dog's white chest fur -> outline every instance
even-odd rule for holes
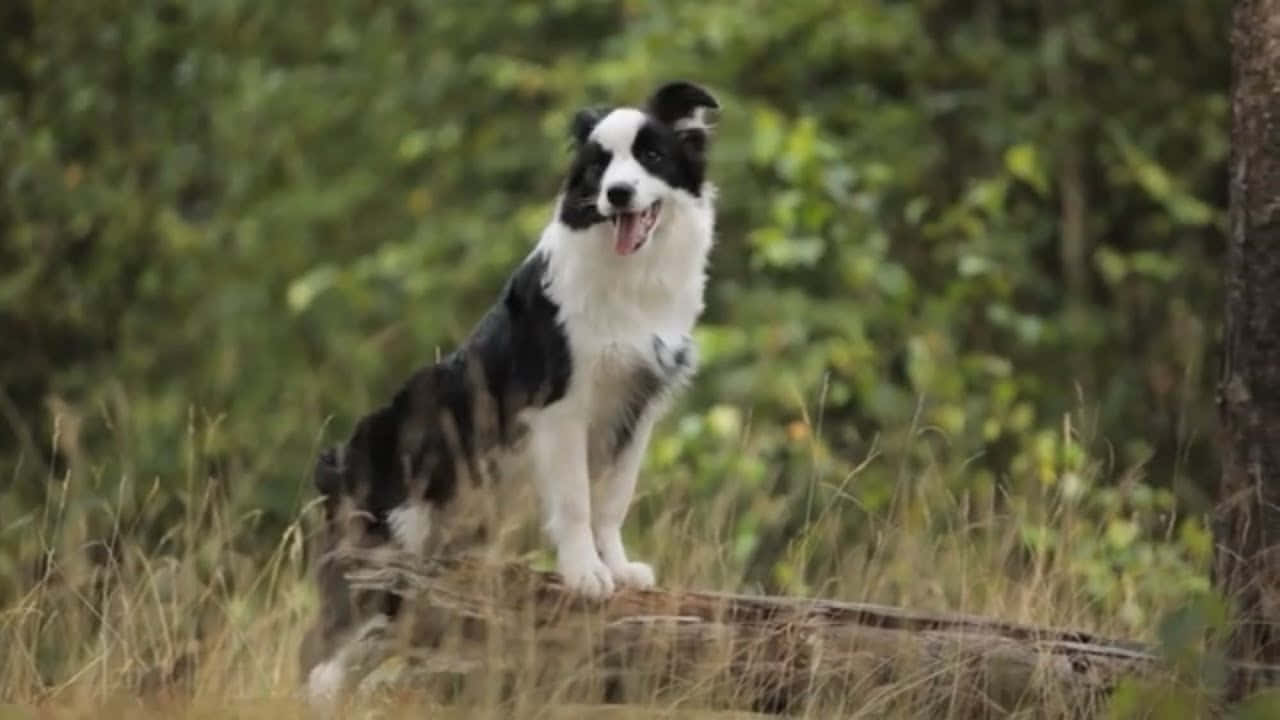
[[[637,372],[652,372],[666,383],[681,384],[693,370],[694,359],[691,332],[704,307],[706,257],[712,243],[711,194],[705,197],[681,207],[672,202],[649,247],[632,257],[619,257],[612,251],[607,227],[574,232],[562,226],[549,226],[538,247],[549,251],[548,294],[560,307],[559,315],[575,362],[567,402],[580,404],[579,411],[589,416],[594,426],[618,406]]]

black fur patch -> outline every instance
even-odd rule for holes
[[[670,346],[655,334],[653,338],[653,349],[656,366],[642,365],[635,369],[628,380],[624,400],[609,431],[609,460],[613,461],[632,442],[637,424],[653,402],[661,395],[687,377],[692,368],[691,338],[682,338],[680,345]]]
[[[590,133],[598,122],[610,112],[610,108],[604,107],[592,107],[582,109],[575,113],[571,121],[570,128],[571,135],[576,144],[580,145],[585,143]]]
[[[560,221],[574,230],[581,230],[605,221],[604,216],[599,213],[596,203],[599,192],[601,179],[612,158],[613,154],[594,141],[586,141],[578,149],[566,180],[560,214]]]
[[[628,382],[627,393],[610,432],[610,444],[609,451],[611,460],[617,457],[631,443],[639,421],[648,407],[668,385],[666,378],[647,366],[640,366],[633,373]]]
[[[718,101],[706,90],[696,85],[681,80],[661,86],[650,98],[647,104],[649,114],[663,127],[672,129],[682,149],[682,154],[699,176],[697,187],[701,187],[701,176],[705,171],[708,130],[705,126],[687,123],[702,113],[704,123],[711,123],[711,114],[718,112],[720,108]]]
[[[557,318],[558,307],[543,290],[547,259],[535,254],[517,269],[504,288],[501,301],[486,314],[463,345],[436,364],[419,369],[398,391],[390,403],[360,419],[346,444],[322,454],[315,473],[316,488],[327,497],[331,515],[342,495],[353,499],[358,509],[369,513],[366,530],[377,538],[388,539],[387,514],[411,495],[441,507],[455,497],[459,477],[482,478],[483,455],[515,437],[515,418],[522,409],[552,404],[565,394],[572,369],[566,335]]]
[[[648,110],[657,120],[672,127],[681,119],[692,117],[699,108],[711,111],[719,110],[720,106],[717,100],[706,90],[696,85],[683,81],[675,81],[666,84],[656,90],[648,101]]]
[[[705,176],[706,165],[702,157],[690,152],[674,130],[651,119],[637,132],[631,151],[639,163],[651,174],[662,179],[672,187],[685,190],[696,197],[700,196]]]

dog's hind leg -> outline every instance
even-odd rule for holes
[[[361,625],[353,629],[336,645],[335,650],[328,658],[311,666],[306,677],[306,698],[310,709],[316,716],[328,718],[336,715],[364,679],[375,669],[394,654],[395,648],[392,635],[390,619],[384,615],[377,615],[364,621]]]

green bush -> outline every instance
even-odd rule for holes
[[[1227,51],[1224,0],[1060,6],[1012,0],[981,2],[458,2],[321,0],[309,3],[9,0],[0,59],[0,411],[0,597],[11,597],[39,569],[45,543],[29,531],[60,495],[96,519],[69,543],[137,544],[176,551],[196,540],[173,530],[215,494],[228,517],[252,519],[237,539],[245,553],[266,552],[312,495],[308,473],[315,452],[468,329],[545,223],[566,159],[565,125],[576,107],[600,101],[638,101],[660,80],[680,76],[707,83],[725,103],[712,160],[722,195],[699,380],[656,437],[633,533],[678,498],[692,516],[727,507],[734,522],[724,533],[739,578],[797,592],[840,570],[840,549],[891,524],[930,542],[952,537],[978,548],[992,514],[1014,518],[1020,533],[1005,570],[1021,578],[1035,553],[1058,554],[1102,613],[1119,613],[1134,632],[1151,624],[1151,611],[1203,588],[1209,545],[1201,514],[1217,463],[1207,434],[1225,196]]]

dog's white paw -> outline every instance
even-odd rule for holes
[[[595,599],[603,598],[612,594],[615,588],[613,575],[592,549],[592,552],[572,552],[562,555],[558,562],[558,571],[567,589],[576,594]]]
[[[345,674],[340,660],[335,659],[317,665],[309,672],[306,688],[306,701],[312,717],[321,718],[330,718],[335,715],[344,691]]]
[[[641,589],[652,588],[655,584],[655,575],[651,566],[642,562],[629,561],[612,570],[614,580],[617,585]]]

